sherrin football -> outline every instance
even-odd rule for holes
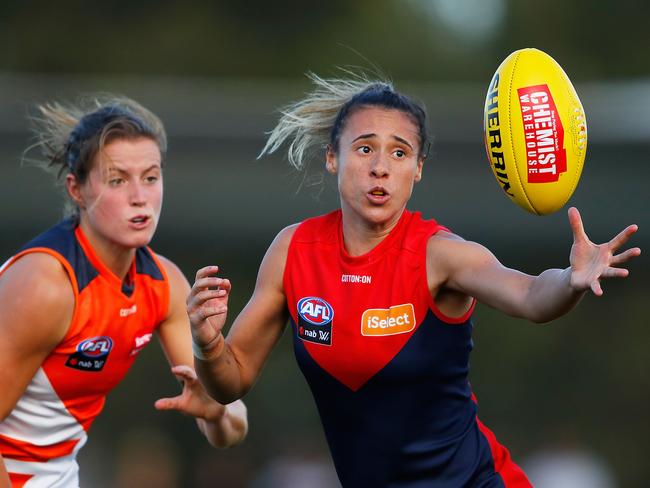
[[[544,215],[557,211],[569,200],[579,181],[586,153],[587,141],[586,116],[577,94],[567,75],[554,59],[542,51],[530,47],[513,52],[499,66],[489,86],[484,109],[484,132],[486,149],[493,173],[499,185],[508,197],[518,205],[533,214]]]

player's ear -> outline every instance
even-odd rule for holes
[[[414,180],[416,183],[420,181],[422,177],[422,174],[423,166],[425,158],[423,158],[425,157],[419,158],[417,165],[416,172]]]
[[[81,185],[78,180],[76,176],[72,174],[67,174],[65,182],[65,186],[69,196],[73,200],[75,204],[81,208],[85,208],[85,207],[81,193]]]
[[[331,144],[328,144],[326,150],[326,168],[329,173],[333,174],[337,173],[338,164],[336,152],[332,148]]]

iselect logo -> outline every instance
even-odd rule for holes
[[[411,303],[392,306],[387,309],[369,309],[363,312],[361,323],[361,333],[365,336],[382,336],[406,333],[412,331],[415,327],[415,319],[414,308]]]

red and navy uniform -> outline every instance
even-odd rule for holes
[[[477,419],[477,409],[468,380],[469,356],[472,349],[472,308],[459,318],[447,317],[436,307],[427,284],[426,247],[429,237],[443,228],[433,220],[423,220],[419,213],[404,212],[397,225],[379,245],[362,256],[349,256],[343,245],[341,210],[307,220],[298,226],[289,247],[284,278],[284,287],[293,330],[295,356],[313,393],[338,475],[344,487],[362,488],[393,487],[457,488],[462,487],[531,487],[524,474],[511,460],[508,452]]]
[[[169,283],[164,269],[153,252],[148,247],[138,248],[130,270],[128,286],[108,269],[96,254],[80,227],[67,219],[30,242],[0,268],[0,277],[5,270],[24,255],[31,253],[46,253],[56,258],[67,272],[75,298],[73,315],[66,335],[45,359],[11,413],[0,424],[0,450],[14,488],[67,487],[78,486],[78,468],[76,454],[86,441],[89,427],[102,410],[107,393],[122,380],[140,352],[150,341],[154,331],[167,315],[169,300]]]

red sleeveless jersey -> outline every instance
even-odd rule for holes
[[[510,459],[508,453],[477,420],[475,403],[468,380],[472,324],[470,319],[473,307],[462,317],[448,318],[436,307],[427,284],[426,248],[429,238],[443,228],[435,220],[423,220],[419,214],[405,211],[394,229],[371,251],[361,256],[350,256],[344,248],[340,210],[327,215],[307,220],[297,227],[289,247],[284,276],[284,286],[293,332],[295,355],[314,396],[339,478],[345,487],[421,486],[457,488],[461,486],[508,487],[529,487],[526,477]]]
[[[37,487],[78,486],[78,468],[75,460],[76,454],[86,441],[86,432],[103,408],[106,394],[123,379],[140,351],[148,344],[156,327],[167,315],[169,299],[169,284],[163,267],[149,248],[139,248],[130,271],[131,285],[127,287],[100,261],[83,232],[70,221],[64,221],[30,242],[0,269],[0,274],[25,254],[39,252],[46,253],[56,258],[67,271],[75,298],[75,306],[70,326],[65,336],[44,361],[9,416],[0,425],[0,449],[14,486]]]

